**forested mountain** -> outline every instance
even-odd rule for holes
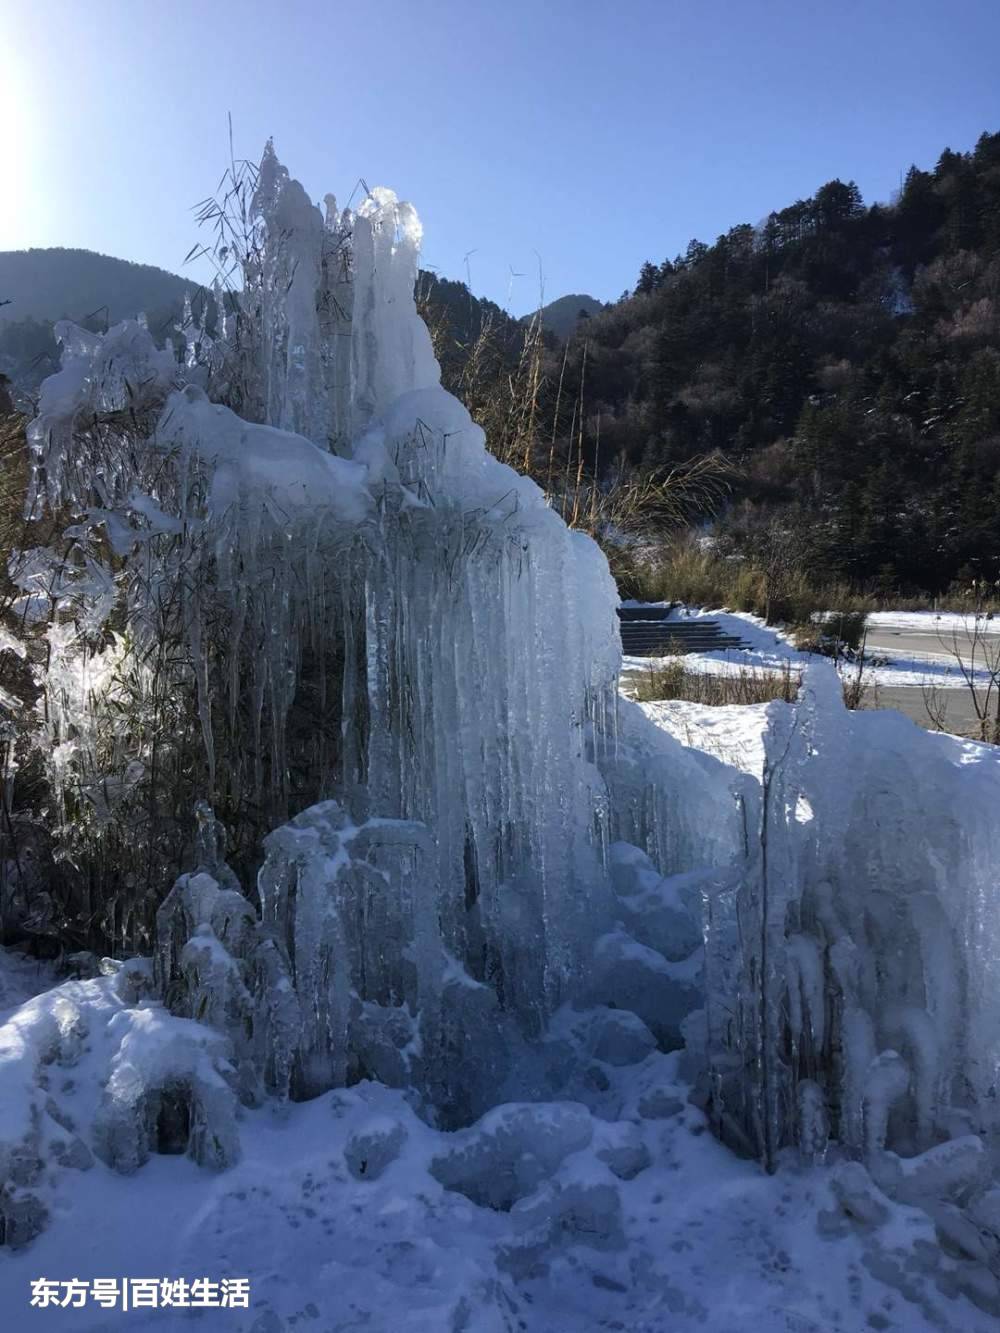
[[[572,294],[560,298],[544,306],[540,313],[543,328],[561,338],[567,338],[576,333],[581,322],[604,310],[603,304],[591,296],[583,294]],[[521,322],[529,322],[534,316],[526,315]]]
[[[82,249],[64,248],[42,248],[0,253],[0,370],[31,389],[58,365],[58,350],[52,334],[52,323],[64,317],[97,329],[145,312],[153,329],[168,329],[182,311],[185,294],[195,294],[199,284],[152,266],[139,264]]]
[[[448,384],[458,384],[468,364],[471,351],[481,339],[487,338],[491,347],[506,364],[516,361],[523,337],[519,323],[492,301],[474,296],[465,283],[450,280],[424,270],[419,273],[416,292],[418,308],[431,331],[443,378]]]
[[[105,314],[111,324],[142,311],[152,314],[182,302],[185,292],[193,292],[199,284],[152,266],[138,264],[82,249],[46,248],[0,253],[0,322],[15,322],[30,319],[45,321],[66,317],[81,320],[90,315]]]
[[[812,197],[771,213],[761,225],[737,225],[711,245],[693,239],[684,255],[643,265],[634,293],[586,321],[569,346],[562,398],[576,402],[583,375],[587,449],[592,460],[599,435],[602,460],[621,453],[639,467],[667,463],[719,449],[739,466],[742,476],[722,526],[744,540],[777,516],[786,529],[798,531],[805,561],[832,574],[891,589],[941,590],[957,578],[1000,578],[1000,134],[983,134],[972,153],[944,152],[932,171],[910,168],[896,203],[866,207],[855,184],[832,180]],[[548,381],[558,381],[562,352],[548,354]]]

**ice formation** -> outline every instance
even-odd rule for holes
[[[777,715],[768,735],[759,830],[752,862],[739,882],[706,893],[707,997],[712,1098],[719,1120],[770,1164],[789,1143],[821,1156],[827,1137],[866,1161],[885,1189],[894,1190],[902,1159],[915,1163],[957,1134],[981,1135],[980,1146],[996,1142],[1000,1050],[994,1006],[1000,960],[993,921],[1000,855],[1000,828],[995,814],[1000,771],[990,750],[924,734],[895,713],[847,713],[834,674],[811,670],[797,707]],[[980,1159],[982,1180],[992,1171],[986,1153]]]
[[[661,1042],[678,1043],[680,1021],[695,1004],[700,951],[695,896],[669,910],[689,916],[681,944],[662,956],[666,919],[652,947],[627,933],[607,865],[612,839],[637,839],[671,870],[690,871],[704,857],[689,811],[712,780],[692,763],[692,797],[668,801],[617,727],[616,591],[599,548],[559,520],[536,485],[495,460],[463,406],[441,388],[428,334],[413,305],[420,227],[413,209],[381,189],[353,213],[315,208],[268,150],[260,169],[243,291],[220,302],[214,331],[187,328],[183,364],[157,348],[142,323],[123,323],[102,338],[64,327],[64,368],[46,384],[30,434],[36,462],[31,506],[70,511],[70,557],[35,553],[14,571],[27,597],[45,595],[53,606],[45,723],[51,778],[68,825],[93,855],[113,845],[135,879],[166,892],[167,865],[191,854],[176,832],[191,826],[183,798],[207,798],[237,835],[229,860],[201,846],[157,915],[157,978],[176,1013],[214,1023],[232,1037],[242,1097],[309,1095],[368,1074],[417,1088],[451,1122],[466,1121],[491,1105],[523,1043],[537,1041],[562,1005],[589,1000],[636,1007]],[[259,921],[247,913],[256,865]],[[736,821],[727,807],[720,845]]]

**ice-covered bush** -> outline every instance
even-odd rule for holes
[[[529,1027],[556,1004],[589,944],[589,896],[600,889],[607,808],[594,758],[607,741],[618,655],[613,584],[597,547],[565,527],[536,486],[492,458],[464,408],[441,389],[428,335],[412,303],[420,227],[412,208],[377,190],[354,213],[315,209],[269,151],[259,171],[242,289],[219,298],[215,332],[188,328],[184,362],[157,346],[141,323],[122,323],[103,337],[61,326],[65,367],[44,386],[31,437],[36,463],[31,506],[65,513],[69,546],[37,554],[23,591],[50,612],[44,746],[61,815],[60,838],[79,860],[99,861],[108,896],[120,897],[119,942],[135,949],[150,941],[153,912],[192,842],[190,808],[208,797],[232,832],[231,860],[243,872],[252,872],[262,836],[289,816],[335,793],[360,823],[371,817],[422,821],[433,829],[434,859],[427,890],[438,895],[447,951],[503,978],[506,1001]]]
[[[1000,1054],[994,1007],[1000,964],[995,915],[1000,845],[1000,766],[993,750],[925,734],[898,714],[847,713],[833,671],[811,668],[801,704],[778,718],[769,734],[756,867],[738,883],[708,888],[706,899],[709,1050],[713,1106],[721,1132],[733,1127],[772,1166],[783,1146],[799,1143],[810,1157],[822,1156],[827,1138],[865,1160],[885,1190],[903,1197],[915,1191],[904,1181],[924,1179],[933,1197],[939,1173],[929,1165],[951,1139],[981,1147],[998,1132],[996,1093]],[[972,1153],[963,1181],[972,1190],[977,1161],[982,1179],[988,1174],[988,1154]]]
[[[303,1098],[368,1077],[421,1093],[429,1113],[444,1125],[466,1124],[494,1104],[501,1089],[554,1087],[595,1059],[613,1066],[640,1062],[659,1044],[668,1050],[680,1044],[681,1022],[701,1003],[697,875],[662,880],[640,849],[617,844],[614,859],[630,873],[604,920],[630,915],[636,934],[621,926],[591,941],[591,955],[565,996],[583,1009],[566,1009],[542,1053],[529,1054],[541,1005],[520,1013],[496,977],[475,978],[476,956],[457,957],[447,948],[432,837],[422,822],[375,819],[356,826],[339,802],[328,801],[308,809],[268,836],[258,883],[261,919],[202,837],[206,861],[196,873],[181,876],[158,913],[157,981],[176,1014],[208,1023],[230,1038],[241,1098],[252,1106],[266,1093]],[[483,948],[506,946],[485,921],[478,937]],[[201,811],[202,832],[219,828],[210,811]]]

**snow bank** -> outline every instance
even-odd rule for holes
[[[937,612],[931,611],[909,612],[891,611],[870,612],[866,618],[869,625],[882,629],[895,630],[917,634],[939,635],[949,644],[953,634],[957,633],[962,640],[967,632],[977,629],[980,635],[995,636],[1000,634],[1000,618],[990,615],[977,615],[973,612]]]
[[[863,670],[864,683],[870,688],[968,688],[969,681],[956,662],[953,649],[959,650],[972,683],[983,689],[990,681],[990,672],[981,646],[976,654],[977,662],[970,661],[973,634],[986,641],[1000,633],[1000,620],[958,613],[906,612],[869,613],[867,623],[870,633]],[[684,670],[722,676],[786,670],[790,665],[797,673],[816,660],[816,656],[796,649],[788,633],[751,614],[677,606],[672,615],[680,620],[712,619],[724,633],[742,639],[746,647],[687,653],[683,656]],[[925,635],[938,641],[929,652],[886,643],[886,631]],[[655,660],[644,656],[623,658],[623,681],[642,676]],[[859,669],[856,663],[842,662],[838,668],[846,679],[853,679]],[[667,604],[628,602],[625,606],[662,606]]]

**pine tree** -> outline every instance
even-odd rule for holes
[[[647,295],[653,292],[658,284],[658,271],[656,266],[647,260],[642,266],[635,290],[635,295]]]

